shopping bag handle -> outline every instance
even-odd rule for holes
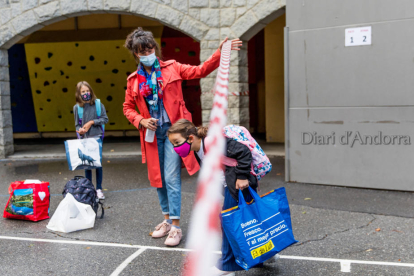
[[[247,205],[242,192],[239,188],[239,193],[238,198],[239,196],[239,202],[238,204],[239,208],[242,207],[246,207]],[[261,200],[261,198],[249,185],[248,190],[249,192],[253,198],[256,202]]]

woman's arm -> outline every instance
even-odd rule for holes
[[[138,113],[135,108],[136,104],[134,99],[130,91],[130,87],[128,87],[125,94],[125,101],[123,104],[123,110],[124,114],[131,124],[133,124],[138,130],[140,127],[140,123],[143,118],[143,116]]]
[[[180,75],[182,79],[186,80],[203,78],[210,74],[213,71],[219,66],[221,53],[219,49],[217,49],[203,64],[196,66],[186,64],[182,64],[178,62],[177,63],[179,70]]]
[[[219,67],[221,52],[222,47],[224,43],[228,41],[227,36],[220,44],[219,48],[202,64],[197,66],[183,64],[176,62],[179,68],[180,76],[185,80],[203,78],[210,74],[214,70]],[[242,45],[242,41],[239,39],[232,39],[231,42],[231,50],[239,50]]]

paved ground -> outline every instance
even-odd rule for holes
[[[57,138],[53,139],[33,139],[29,140],[25,139],[21,139],[15,140],[15,152],[2,161],[6,161],[28,159],[60,159],[65,160],[66,157],[64,143],[65,139],[60,139]],[[131,157],[141,156],[141,147],[139,141],[139,137],[105,137],[105,142],[103,146],[103,156],[108,158]],[[259,139],[258,141],[268,156],[284,156],[284,143],[267,143],[264,141]]]
[[[300,242],[281,253],[282,257],[277,263],[245,272],[237,272],[238,275],[414,275],[414,246],[413,219],[414,208],[413,193],[346,188],[284,182],[284,157],[270,158],[275,168],[261,183],[261,193],[283,186],[286,187],[291,209],[295,238]],[[106,197],[105,219],[96,221],[94,229],[65,234],[49,232],[45,227],[48,221],[32,222],[0,219],[0,275],[179,275],[185,255],[185,238],[180,246],[171,250],[164,250],[163,240],[152,239],[149,235],[155,225],[162,221],[155,189],[149,188],[146,169],[139,158],[119,159],[104,159],[104,185]],[[65,161],[38,161],[12,161],[0,162],[0,206],[5,206],[7,199],[7,190],[10,182],[23,179],[40,179],[51,182],[51,214],[62,199],[61,192],[64,184],[77,173],[69,172]],[[186,235],[188,227],[191,209],[194,198],[196,177],[189,177],[184,171],[183,177],[182,228]],[[351,273],[341,272],[341,263],[336,259],[351,260]],[[149,246],[137,257],[130,262],[125,260],[139,250],[141,246]],[[113,273],[123,262],[125,267],[119,274]],[[393,264],[384,265],[385,261]]]

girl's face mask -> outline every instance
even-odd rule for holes
[[[186,141],[179,145],[175,146],[174,147],[175,152],[181,157],[184,158],[188,156],[190,152],[191,148],[191,143],[188,142],[188,138]]]
[[[91,100],[91,94],[90,92],[86,92],[86,93],[81,95],[82,100],[86,102]]]

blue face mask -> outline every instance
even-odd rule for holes
[[[156,57],[155,53],[153,53],[147,56],[139,56],[140,61],[144,66],[148,66],[149,67],[153,65],[156,59]]]

